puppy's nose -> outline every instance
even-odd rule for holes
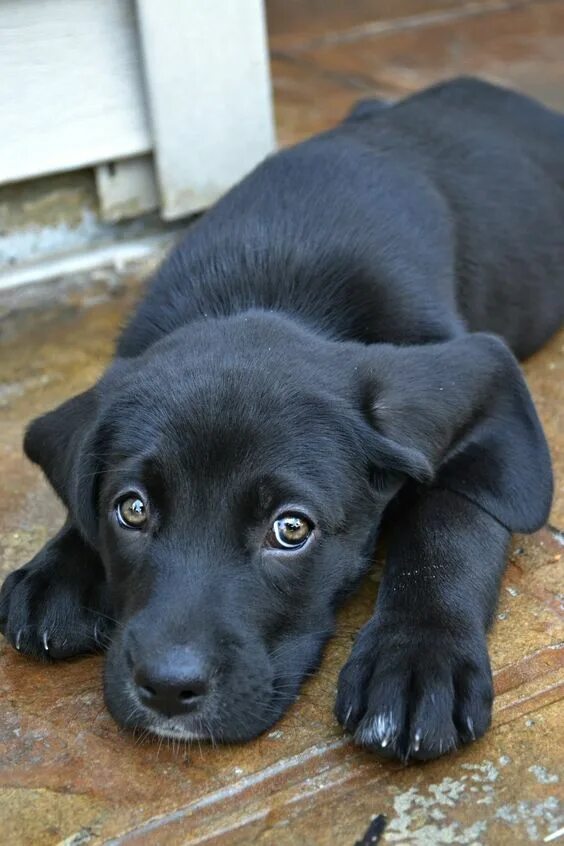
[[[194,710],[200,705],[208,690],[209,684],[209,675],[206,663],[200,655],[191,649],[174,649],[164,657],[151,659],[137,665],[134,671],[134,679],[139,696],[143,704],[158,712],[168,716],[184,714]]]

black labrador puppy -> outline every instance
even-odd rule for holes
[[[109,643],[104,683],[107,704],[118,723],[168,737],[242,741],[271,727],[290,704],[334,629],[336,609],[370,566],[379,529],[387,527],[387,563],[374,615],[361,631],[339,681],[335,715],[360,745],[400,759],[430,759],[484,734],[491,718],[492,682],[486,642],[511,532],[533,532],[547,520],[552,490],[550,458],[543,433],[516,358],[532,354],[560,327],[564,313],[564,117],[518,94],[470,78],[431,88],[390,107],[365,101],[337,128],[267,159],[195,224],[157,273],[147,294],[119,341],[116,358],[98,384],[32,423],[25,437],[25,453],[41,466],[70,513],[64,528],[25,566],[8,577],[1,592],[1,631],[21,653],[61,659]]]

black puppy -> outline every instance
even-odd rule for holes
[[[194,225],[157,274],[144,301],[119,340],[116,359],[97,385],[32,423],[25,438],[26,455],[41,466],[70,513],[66,526],[30,563],[7,578],[0,599],[1,630],[20,652],[59,658],[90,650],[103,639],[108,615],[119,622],[111,636],[105,675],[106,702],[119,723],[173,738],[250,739],[270,726],[296,697],[301,680],[318,662],[343,597],[368,569],[383,517],[389,530],[387,564],[374,615],[364,627],[340,676],[336,715],[361,745],[398,758],[431,758],[482,735],[490,722],[492,686],[486,641],[511,532],[533,532],[546,520],[551,500],[551,465],[545,439],[514,354],[527,357],[560,326],[564,312],[564,118],[521,96],[478,81],[461,79],[432,88],[389,108],[364,102],[337,128],[267,160]]]

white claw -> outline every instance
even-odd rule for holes
[[[417,731],[414,736],[414,740],[413,749],[417,753],[420,749],[421,737],[421,732]]]
[[[472,739],[475,739],[475,734],[473,721],[471,717],[467,717],[467,726]]]
[[[348,723],[352,712],[352,704],[347,711],[345,719],[345,727]]]
[[[388,744],[389,740],[387,737],[382,740],[380,745],[384,748],[386,748]]]
[[[44,649],[47,653],[49,650],[49,645],[48,634],[46,630],[43,634],[43,643]]]
[[[94,638],[96,645],[100,645],[98,630],[99,621],[97,619],[94,625]]]
[[[20,651],[21,647],[22,628],[18,632],[16,636],[16,640],[15,645],[16,650]]]

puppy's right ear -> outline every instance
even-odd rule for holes
[[[365,371],[365,405],[375,436],[372,445],[375,464],[387,469],[396,469],[421,483],[449,490],[469,500],[493,517],[510,532],[534,532],[548,520],[552,497],[552,475],[550,455],[541,424],[519,366],[510,350],[500,338],[482,333],[469,333],[442,343],[399,347],[381,344],[364,349],[369,363]]]
[[[95,387],[65,402],[54,410],[32,421],[24,436],[24,450],[28,458],[41,467],[58,496],[66,506],[85,539],[95,546],[97,535],[97,522],[96,505],[99,469],[98,428],[97,424],[98,410]]]

